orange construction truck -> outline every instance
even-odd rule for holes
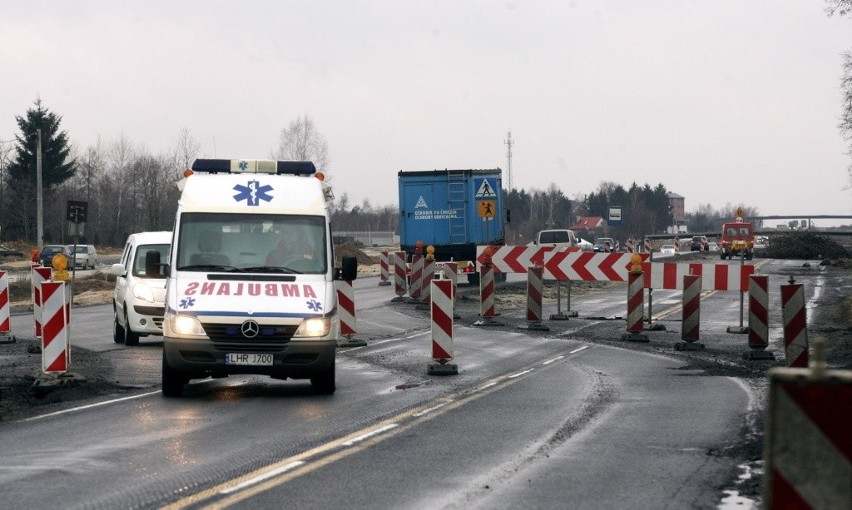
[[[752,223],[743,221],[743,218],[738,216],[734,222],[728,222],[723,224],[722,234],[721,239],[720,254],[722,260],[731,257],[744,255],[745,259],[750,260],[753,258],[754,246],[754,232]]]

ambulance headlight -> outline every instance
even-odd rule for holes
[[[184,315],[175,315],[177,314],[167,312],[164,317],[165,325],[164,323],[165,328],[164,328],[177,335],[184,336],[207,336],[200,322],[196,317]]]
[[[308,318],[303,320],[294,335],[296,337],[323,337],[328,335],[331,329],[331,320],[328,318]]]
[[[143,283],[138,283],[133,286],[132,292],[134,297],[140,300],[152,303],[154,302],[154,298],[152,290],[148,286]]]

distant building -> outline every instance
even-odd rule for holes
[[[672,212],[673,221],[673,225],[668,229],[670,233],[674,233],[687,232],[687,220],[685,212],[685,198],[677,193],[671,192],[667,194]]]

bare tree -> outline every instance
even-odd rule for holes
[[[188,128],[183,127],[179,133],[177,142],[173,149],[175,166],[180,169],[185,169],[190,168],[191,164],[198,156],[201,150],[201,143],[192,136]]]
[[[848,144],[847,154],[852,158],[852,51],[843,52],[843,60],[841,86],[843,97],[843,104],[841,116],[841,120],[839,126],[841,134]],[[848,187],[852,187],[852,162],[847,168],[849,183]]]
[[[324,137],[320,134],[311,118],[306,115],[290,122],[289,126],[281,131],[277,152],[272,153],[275,159],[284,160],[313,161],[318,170],[327,173],[329,161],[328,152],[328,145]]]

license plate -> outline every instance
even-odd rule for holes
[[[225,365],[242,365],[265,366],[269,366],[273,365],[273,354],[246,353],[227,353],[225,356]]]

